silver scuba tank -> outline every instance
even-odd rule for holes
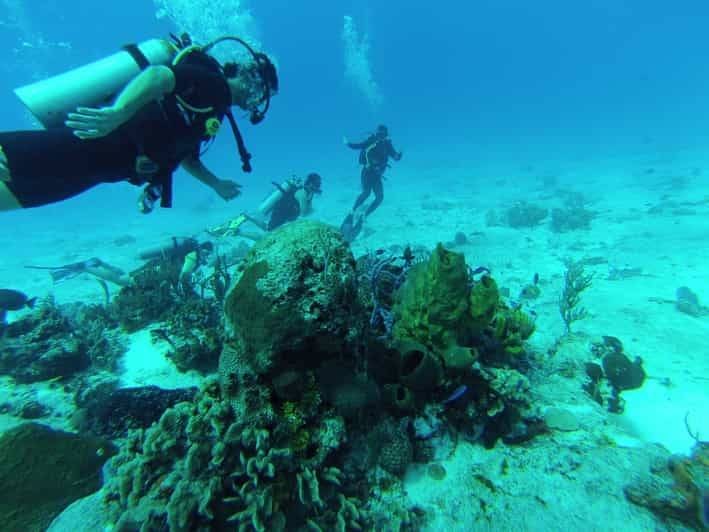
[[[276,204],[283,196],[282,190],[288,192],[298,185],[295,178],[289,178],[282,182],[279,189],[277,186],[274,191],[260,204],[258,210],[264,216],[268,215],[273,209]]]
[[[37,119],[41,123],[47,128],[63,125],[67,113],[73,111],[79,106],[96,106],[108,104],[111,98],[142,70],[132,55],[125,49],[107,57],[49,78],[14,89],[15,94]],[[169,65],[176,54],[178,49],[167,39],[150,39],[137,45],[138,50],[144,55],[150,65]]]

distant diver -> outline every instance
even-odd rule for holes
[[[231,36],[221,37],[203,46],[196,46],[186,34],[172,39],[154,39],[135,45],[128,45],[114,55],[52,78],[19,88],[15,92],[46,129],[0,133],[0,210],[35,207],[61,201],[82,193],[98,184],[125,181],[145,188],[137,201],[141,212],[150,213],[159,199],[161,208],[172,206],[172,177],[179,165],[227,201],[240,195],[240,185],[233,181],[220,179],[203,164],[200,157],[219,131],[225,116],[231,125],[245,173],[251,171],[251,155],[246,148],[231,111],[232,104],[249,111],[251,124],[261,123],[269,107],[271,96],[278,92],[278,79],[275,67],[266,54],[254,51],[243,39]],[[228,62],[221,64],[209,54],[216,44],[232,40],[244,46],[252,60],[243,64]]]
[[[348,148],[360,150],[359,162],[362,166],[361,175],[361,192],[357,198],[351,211],[342,222],[340,229],[346,241],[351,242],[359,235],[365,219],[377,209],[383,200],[383,175],[386,169],[390,166],[388,162],[389,158],[398,161],[402,158],[403,152],[395,150],[388,134],[388,128],[384,125],[379,125],[374,133],[362,142],[351,143],[345,137],[344,142]],[[358,210],[373,192],[375,197],[372,203],[368,206],[363,214],[358,214]]]
[[[143,251],[139,255],[139,259],[147,261],[144,267],[148,267],[162,263],[161,262],[180,265],[181,269],[180,274],[180,282],[189,282],[193,274],[199,267],[208,263],[210,257],[214,251],[214,245],[209,241],[200,241],[191,237],[172,237],[170,243]]]
[[[120,286],[128,286],[130,283],[130,279],[126,273],[121,269],[111,265],[95,257],[87,260],[77,262],[60,266],[46,266],[26,265],[25,268],[32,269],[47,270],[55,283],[59,283],[78,276],[82,274],[88,274],[99,280],[107,281]]]
[[[142,251],[139,255],[139,259],[149,261],[158,259],[175,260],[180,261],[184,260],[185,256],[192,252],[196,252],[202,255],[209,255],[213,250],[213,244],[208,241],[201,242],[194,238],[190,237],[172,237],[169,243],[167,244]]]
[[[321,194],[322,177],[316,173],[310,173],[302,182],[296,178],[287,179],[281,184],[274,182],[275,189],[259,206],[259,215],[250,215],[243,213],[226,223],[206,231],[213,236],[241,236],[253,240],[258,240],[266,232],[271,231],[312,211],[312,203],[315,195]],[[242,225],[246,222],[251,222],[263,233],[255,233],[243,230]],[[268,221],[261,220],[260,216],[269,216]]]

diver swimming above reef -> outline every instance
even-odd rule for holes
[[[145,187],[137,204],[143,213],[151,212],[158,199],[162,207],[170,207],[172,199],[172,176],[179,166],[228,201],[240,194],[240,184],[219,178],[202,163],[200,157],[218,132],[225,116],[229,121],[237,144],[243,171],[251,172],[251,155],[246,148],[230,108],[235,105],[249,112],[251,124],[261,123],[269,107],[271,96],[279,90],[276,69],[266,54],[255,51],[239,37],[224,36],[203,46],[194,45],[187,35],[172,40],[156,39],[125,47],[117,54],[52,78],[17,89],[16,94],[47,129],[0,133],[0,210],[34,207],[64,200],[82,193],[98,184],[125,181]],[[221,64],[209,54],[214,46],[225,41],[235,41],[244,46],[253,60],[243,64],[228,62]]]
[[[303,181],[295,177],[286,180],[281,184],[273,182],[275,189],[259,206],[258,212],[253,215],[243,213],[227,222],[206,231],[213,236],[241,236],[254,241],[258,240],[267,232],[274,230],[288,222],[292,222],[300,217],[311,213],[314,196],[321,194],[322,179],[319,174],[312,172]],[[250,222],[257,228],[258,232],[243,231],[242,226],[245,222]],[[263,219],[268,216],[268,220]]]

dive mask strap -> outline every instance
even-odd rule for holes
[[[230,109],[228,109],[225,114],[230,124],[235,139],[242,164],[242,170],[247,173],[253,171],[250,162],[252,156],[247,150],[238,126]]]

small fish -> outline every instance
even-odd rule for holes
[[[461,385],[454,390],[449,397],[443,400],[441,404],[447,405],[455,401],[461,397],[466,393],[468,389],[467,385]]]
[[[19,291],[10,289],[0,289],[0,322],[4,322],[6,313],[8,311],[16,311],[25,307],[29,308],[33,308],[37,299],[37,297],[29,298],[23,293]]]

